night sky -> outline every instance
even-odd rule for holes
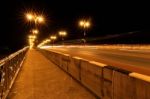
[[[133,31],[140,31],[143,37],[141,40],[145,37],[150,37],[149,33],[150,29],[150,17],[149,12],[150,6],[145,4],[142,5],[141,2],[106,2],[101,2],[101,0],[46,0],[29,0],[31,1],[23,0],[4,0],[6,1],[1,0],[0,2],[1,24],[1,28],[0,26],[1,32],[0,41],[0,45],[1,49],[2,47],[15,51],[27,45],[27,38],[30,33],[28,32],[32,29],[33,25],[34,24],[29,24],[25,19],[25,15],[24,17],[25,12],[29,11],[31,10],[39,13],[43,13],[46,19],[46,24],[40,25],[39,26],[40,32],[38,41],[40,42],[42,40],[52,34],[54,34],[63,29],[68,31],[68,37],[65,39],[77,39],[81,38],[82,35],[83,37],[83,32],[80,27],[79,29],[78,22],[79,20],[83,18],[90,18],[92,23],[92,26],[88,31],[87,37],[98,37],[117,34],[124,34]],[[145,35],[143,31],[148,31]],[[145,41],[148,42],[150,41]]]

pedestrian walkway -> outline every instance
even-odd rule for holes
[[[23,66],[22,67],[18,76],[15,81],[9,94],[7,99],[96,99],[95,96],[88,91],[73,79],[58,67],[51,62],[42,55],[42,54],[35,50],[29,50],[27,54],[27,56]]]

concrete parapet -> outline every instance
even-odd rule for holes
[[[81,83],[89,89],[99,97],[102,98],[103,96],[103,80],[102,75],[103,77],[103,73],[102,70],[103,72],[103,67],[106,65],[102,64],[97,64],[97,62],[91,62],[82,60],[81,63]]]
[[[61,61],[61,66],[64,71],[68,72],[68,68],[70,61],[70,56],[66,54],[64,54],[63,56],[62,54]]]
[[[81,58],[77,57],[73,57],[72,59],[71,57],[70,63],[68,68],[68,72],[71,76],[72,74],[72,78],[73,76],[76,80],[80,81],[81,79]]]
[[[130,78],[131,76],[132,81],[132,85],[134,92],[133,94],[134,98],[135,99],[150,99],[150,76],[145,75],[137,73],[133,73],[135,72],[129,74]]]
[[[132,72],[128,71],[105,64],[98,62],[86,60],[79,57],[72,57],[68,55],[60,53],[52,52],[45,52],[48,54],[46,54],[49,58],[52,61],[60,67],[78,81],[88,89],[100,98],[103,99],[150,99],[150,76],[148,76]]]
[[[134,99],[133,96],[133,92],[134,92],[133,88],[133,84],[131,79],[128,75],[128,73],[126,73],[118,71],[113,71],[112,86],[112,95],[113,99]]]

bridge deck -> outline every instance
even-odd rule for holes
[[[31,50],[27,52],[27,57],[21,70],[8,96],[8,99],[97,99],[92,94],[79,84],[78,83],[59,68],[52,63],[48,60],[41,54],[35,50]]]

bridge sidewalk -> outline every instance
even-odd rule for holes
[[[21,70],[9,94],[7,99],[96,99],[92,94],[79,84],[75,81],[69,76],[64,72],[48,60],[41,54],[35,50],[29,50],[27,54],[27,57]]]

